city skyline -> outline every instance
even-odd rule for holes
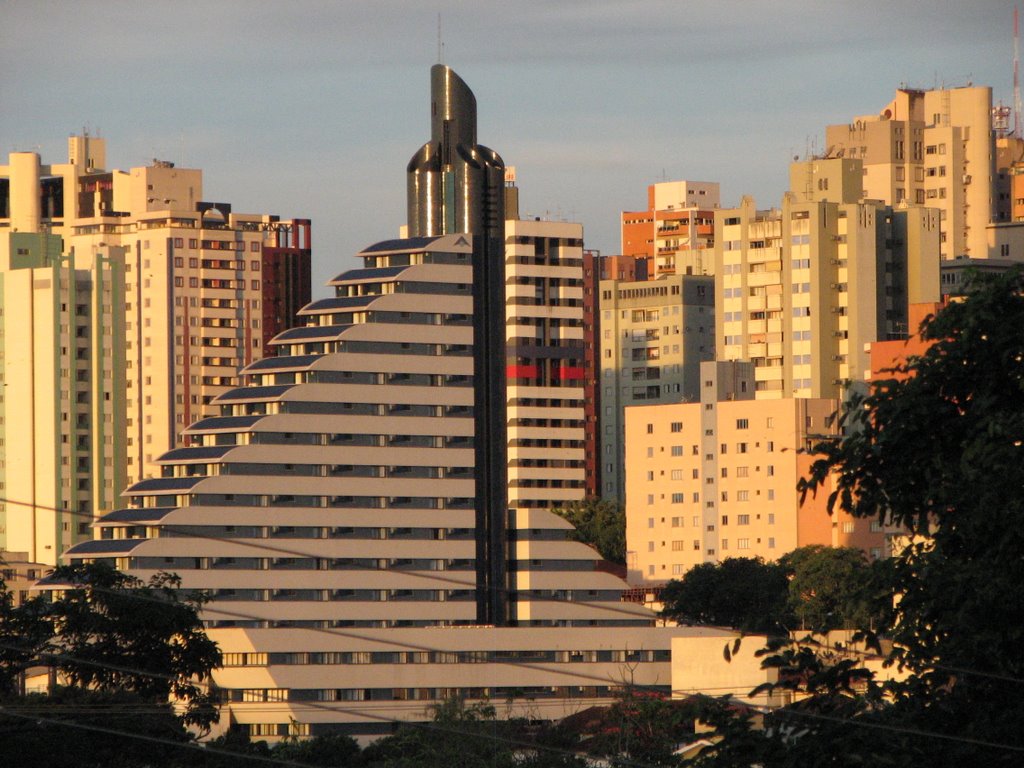
[[[905,3],[893,8],[873,3],[819,10],[800,3],[734,5],[734,13],[718,4],[606,3],[516,4],[514,12],[493,4],[413,6],[402,3],[280,6],[231,3],[142,8],[120,3],[89,3],[74,25],[51,30],[54,5],[6,2],[0,61],[7,76],[0,86],[5,108],[0,120],[0,149],[36,151],[59,161],[68,136],[85,128],[108,139],[111,167],[145,166],[155,157],[206,170],[212,182],[206,196],[246,211],[270,208],[285,216],[308,215],[315,223],[313,282],[315,292],[357,251],[403,223],[402,171],[385,160],[415,144],[424,127],[407,105],[424,102],[425,66],[438,60],[438,14],[445,60],[472,79],[481,98],[481,130],[518,171],[523,214],[583,222],[587,247],[618,252],[618,212],[641,207],[648,183],[681,178],[722,182],[722,205],[736,205],[743,194],[774,202],[787,185],[787,165],[794,156],[824,149],[824,127],[881,109],[898,86],[991,84],[995,102],[1012,103],[1012,4],[986,2],[934,12],[928,3]]]

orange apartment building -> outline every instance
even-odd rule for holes
[[[736,557],[760,557],[771,561],[798,547],[813,544],[859,547],[875,559],[886,554],[884,530],[876,521],[855,519],[840,512],[830,516],[825,507],[831,488],[824,488],[801,503],[797,482],[807,475],[814,457],[803,451],[823,436],[837,434],[831,418],[839,401],[825,398],[791,398],[755,401],[753,365],[745,362],[714,362],[701,365],[701,401],[626,408],[626,493],[628,581],[637,586],[653,586],[681,576],[696,565]]]
[[[679,274],[710,275],[714,273],[714,210],[720,207],[719,183],[714,182],[672,181],[648,186],[648,209],[644,211],[624,211],[621,215],[621,253],[626,256],[643,257],[648,263],[648,276],[652,279],[659,276]]]

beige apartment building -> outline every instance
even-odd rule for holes
[[[626,411],[626,493],[628,581],[635,586],[653,586],[681,576],[696,565],[734,557],[761,557],[770,561],[798,547],[810,544],[860,547],[874,559],[885,555],[885,534],[879,525],[838,513],[830,517],[825,507],[830,488],[824,488],[801,503],[796,483],[807,475],[814,456],[803,452],[821,437],[837,434],[832,418],[839,405],[836,399],[814,398],[754,399],[756,368],[746,362],[715,362],[702,364],[700,398],[697,402],[629,407]]]
[[[583,227],[579,223],[513,219],[505,221],[506,331],[508,442],[508,504],[517,516],[529,517],[532,510],[545,510],[583,499],[585,494],[583,244]]]
[[[640,281],[601,280],[599,286],[600,339],[599,344],[600,428],[602,497],[625,499],[624,464],[625,458],[624,409],[639,404],[689,401],[699,397],[699,371],[701,363],[714,358],[715,328],[714,277],[681,274]]]
[[[46,233],[0,231],[0,518],[0,548],[22,552],[28,560],[54,566],[64,549],[92,537],[91,520],[114,507],[125,484],[125,421],[126,383],[122,375],[125,348],[124,327],[124,248],[99,244],[81,258],[63,252],[61,238]]]
[[[849,198],[856,191],[852,180],[861,175],[861,161],[827,157],[794,164],[790,174],[800,191],[784,194],[780,209],[757,210],[753,199],[745,196],[738,208],[716,211],[716,349],[719,360],[751,360],[755,367],[755,390],[757,398],[838,398],[848,381],[860,381],[868,367],[865,343],[907,335],[907,305],[939,299],[939,210],[915,206],[898,209]]]
[[[6,426],[35,418],[33,461],[20,457],[8,462],[6,498],[20,503],[6,509],[11,547],[53,564],[63,548],[91,535],[90,518],[113,510],[126,483],[161,474],[155,459],[167,450],[187,444],[182,432],[191,421],[216,412],[211,400],[235,385],[237,369],[261,357],[265,341],[293,324],[296,310],[309,300],[309,221],[280,221],[275,215],[234,213],[229,204],[203,202],[202,172],[163,161],[125,171],[107,170],[105,140],[88,136],[70,137],[68,163],[44,164],[36,152],[14,152],[0,169],[0,237],[13,252],[0,271],[5,282],[7,358],[7,402],[17,404]],[[44,241],[49,255],[27,262],[19,252]],[[57,340],[74,326],[76,333],[91,334],[89,351],[83,351],[82,341]],[[74,371],[76,385],[70,388],[60,377]],[[28,274],[41,269],[54,272],[51,277]],[[62,355],[74,356],[75,366],[58,360]],[[33,368],[25,365],[31,339]],[[54,426],[39,420],[52,411]],[[18,310],[33,301],[34,312]],[[62,514],[70,519],[42,523]]]
[[[964,256],[986,258],[985,227],[995,216],[995,154],[992,124],[992,93],[990,87],[970,86],[926,90],[901,88],[878,114],[854,117],[850,123],[826,126],[826,157],[859,159],[863,164],[862,197],[895,206],[905,203],[926,206],[940,210],[940,251],[943,259]]]

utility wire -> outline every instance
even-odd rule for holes
[[[784,708],[772,711],[772,715],[794,716],[834,722],[868,728],[872,728],[926,738],[932,738],[1001,750],[1016,752],[1024,752],[1024,746],[992,742],[939,732],[885,724],[859,719],[838,717],[789,708]]]
[[[179,741],[113,729],[100,726],[65,720],[42,717],[35,714],[25,714],[13,711],[8,706],[0,705],[0,715],[31,721],[38,724],[45,724],[68,727],[108,735],[134,739],[142,741],[200,751],[206,754],[223,756],[242,761],[251,761],[275,765],[292,766],[298,768],[311,768],[308,764],[261,756],[255,754],[235,752],[206,746],[193,741]]]
[[[510,746],[544,751],[567,756],[579,756],[577,752],[568,749],[486,733],[481,731],[470,734],[464,730],[446,727],[427,721],[408,721],[375,713],[364,708],[333,707],[321,702],[305,701],[296,703],[300,706],[260,707],[258,713],[292,713],[304,708],[335,713],[355,715],[370,720],[460,736],[473,735]],[[204,749],[194,743],[180,742],[96,727],[64,720],[55,720],[34,716],[39,712],[78,712],[82,714],[138,714],[140,709],[154,713],[165,711],[160,705],[152,704],[127,708],[122,704],[104,708],[83,707],[74,703],[67,705],[0,705],[0,713],[37,721],[48,722],[129,737],[136,737],[153,742]],[[62,654],[54,657],[101,667],[107,667],[120,671],[133,671],[140,675],[172,680],[173,676],[122,667],[94,661],[77,659],[71,655]],[[633,760],[620,759],[620,764],[637,768],[656,768],[650,764]],[[247,754],[210,748],[209,753],[245,758]],[[405,702],[406,709],[424,711],[423,703]],[[287,761],[275,761],[281,764],[298,766],[303,764]],[[393,711],[395,702],[379,702]],[[210,685],[199,680],[199,685]],[[0,647],[13,647],[1,643]],[[603,700],[594,700],[595,705]]]
[[[1024,747],[937,732],[873,722],[859,719],[838,717],[792,709],[782,708],[770,711],[773,715],[805,717],[814,719],[877,729],[926,738],[937,738],[955,742],[1007,751],[1024,752]],[[63,725],[166,744],[206,750],[211,754],[219,754],[245,759],[250,755],[205,747],[189,742],[179,742],[66,721],[49,719],[27,714],[28,709],[18,708],[16,712],[8,706],[0,706],[0,712],[14,717]],[[439,726],[435,723],[409,722],[387,717],[363,710],[318,706],[316,702],[302,702],[309,708],[360,715],[369,719],[466,736],[466,731]],[[576,752],[547,745],[519,741],[511,738],[478,732],[474,735],[514,746],[537,749],[572,756],[579,756]],[[285,765],[300,766],[304,764],[261,757],[261,761]],[[629,760],[619,762],[639,768],[651,768],[650,764]],[[261,708],[259,712],[276,711],[294,711],[291,707]]]
[[[342,630],[338,628],[310,627],[301,627],[297,629],[304,629],[316,632],[384,644],[405,650],[446,653],[457,653],[458,651],[445,650],[434,647],[418,645],[410,643],[388,640],[384,638],[372,637]],[[367,715],[364,710],[354,710],[341,707],[330,706],[320,702],[305,701],[294,703],[308,709],[320,709],[340,713]],[[542,663],[519,661],[508,659],[492,659],[489,663],[501,664],[529,669],[537,669],[549,672],[557,671]],[[973,674],[1016,683],[1024,682],[1016,678],[992,674],[975,670],[970,670],[948,667],[948,671],[958,671],[965,674]],[[615,682],[607,678],[594,675],[588,675],[575,671],[567,671],[562,674],[583,680],[589,680],[605,684]],[[266,618],[218,609],[217,612],[223,615],[238,619],[256,621],[264,621]],[[305,557],[310,555],[267,545],[249,544],[245,544],[254,548],[259,548],[291,555],[298,554]],[[135,599],[146,600],[163,603],[164,601],[154,598],[110,590],[99,590],[122,596],[129,596]],[[630,684],[635,690],[647,690],[659,694],[663,693],[654,686]],[[995,748],[1019,749],[1015,747],[986,742],[977,742]],[[905,729],[906,732],[924,736],[935,735],[928,732],[918,731],[911,729]],[[196,538],[204,538],[221,542],[226,539],[217,537],[193,536]],[[954,737],[947,734],[940,734],[940,737],[955,740],[963,740],[958,737]],[[693,693],[693,690],[681,689],[672,693]],[[407,722],[376,716],[380,719],[390,722]],[[871,652],[850,649],[854,652],[871,656]],[[863,726],[874,725],[859,721],[849,721]],[[554,599],[552,600],[575,604],[575,602],[562,599]],[[283,711],[291,711],[298,708],[290,705]],[[91,517],[85,513],[71,512],[76,515]],[[57,510],[53,508],[46,508],[56,512],[65,512],[65,510]],[[896,726],[884,726],[890,730],[895,730]],[[777,711],[790,712],[793,710],[783,709]],[[394,706],[395,702],[389,702],[389,706]],[[461,585],[466,583],[452,581]],[[424,578],[433,578],[424,574]],[[68,585],[74,588],[79,585]],[[819,718],[826,719],[826,715]],[[734,690],[735,686],[728,687]],[[634,618],[636,614],[631,614]],[[1023,747],[1019,750],[1024,751]],[[932,665],[941,668],[937,665]]]
[[[189,527],[166,525],[158,523],[155,527],[170,533],[179,533],[181,537],[227,544],[291,557],[310,558],[318,558],[317,554],[270,544],[259,543],[248,539],[221,537],[198,533]],[[478,589],[476,582],[463,580],[441,575],[437,572],[426,573],[414,570],[376,569],[356,564],[343,570],[359,571],[372,573],[383,572],[396,572],[405,577],[422,579],[434,583],[450,584],[461,589]],[[583,606],[629,617],[633,619],[643,619],[648,618],[635,610],[619,607],[612,604],[556,597],[545,597],[537,601],[561,603]],[[92,514],[73,510],[65,510],[42,505],[36,505],[0,497],[0,502],[8,503],[87,519],[96,522]],[[486,588],[496,592],[500,588],[492,585]],[[330,539],[311,539],[311,541],[330,541]],[[154,539],[138,539],[140,541]]]
[[[313,553],[244,540],[193,533],[191,529],[169,525],[159,525],[160,529],[173,533],[178,532],[184,537],[221,543],[226,542],[262,551],[295,557],[317,557]],[[542,598],[537,602],[563,603],[569,605],[579,605],[628,616],[634,619],[644,618],[635,611],[604,603],[556,597]],[[934,668],[959,674],[975,675],[1003,681],[1024,684],[1023,679],[972,669],[936,664],[929,665]],[[401,575],[435,582],[448,583],[464,589],[476,586],[472,583],[445,576],[402,570]],[[0,502],[4,502],[82,517],[94,520],[93,515],[75,510],[62,510],[52,507],[30,504],[0,497]],[[737,629],[718,625],[698,625],[704,628],[736,633]],[[210,608],[207,613],[218,613],[238,619],[238,615],[221,608]],[[365,572],[378,572],[382,569],[374,569],[364,566],[357,565],[347,570],[357,570]],[[872,652],[849,648],[846,652],[872,657]],[[266,621],[266,617],[246,616],[245,620]],[[488,589],[497,590],[497,586],[489,586]],[[310,539],[317,542],[325,539]]]
[[[203,535],[193,535],[191,531],[173,526],[161,526],[162,529],[172,531],[179,530],[193,538],[219,542],[231,542],[252,548],[290,556],[311,557],[311,553],[288,549],[272,545],[238,541],[233,539]],[[401,649],[434,652],[448,652],[441,649],[416,646],[370,637],[338,628],[310,627],[295,627],[345,637],[394,645]],[[975,675],[1024,685],[1022,679],[977,670],[932,663],[934,668],[961,674]],[[592,607],[615,613],[620,613],[639,619],[638,613],[610,605],[552,597],[543,601]],[[268,622],[266,617],[232,611],[225,608],[216,607],[203,611],[209,614],[215,613],[234,620]],[[446,582],[465,588],[469,586],[466,582],[442,576],[435,576],[413,571],[402,571],[403,576],[407,575],[434,581]],[[0,501],[28,506],[93,519],[91,514],[70,510],[59,510],[55,508],[28,504],[1,497]],[[532,669],[547,669],[530,663],[496,659],[493,663],[502,663],[521,666]],[[714,625],[699,625],[703,628],[735,634],[739,632],[733,628]],[[851,648],[847,651],[868,657],[873,657],[872,652]],[[583,675],[581,678],[611,682],[606,679]],[[358,567],[351,569],[376,572],[375,568]],[[131,595],[137,599],[157,600],[137,595]],[[124,594],[117,591],[110,594]]]

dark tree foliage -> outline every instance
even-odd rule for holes
[[[686,573],[682,579],[669,582],[662,591],[663,615],[684,624],[726,626],[753,633],[774,633],[783,630],[790,622],[787,606],[788,585],[786,569],[778,564],[765,562],[760,558],[728,558],[716,564],[706,563],[698,565]]]
[[[780,558],[779,565],[788,576],[788,613],[792,616],[788,627],[823,632],[835,629],[870,629],[881,625],[889,611],[892,601],[891,571],[888,561],[869,562],[860,549],[810,545],[794,550]]]
[[[362,752],[360,765],[376,768],[584,768],[585,764],[573,754],[556,729],[532,725],[523,720],[498,718],[494,705],[483,703],[468,704],[458,699],[451,699],[435,706],[431,724],[403,725],[394,735],[373,743]]]
[[[675,752],[678,746],[694,740],[695,709],[689,700],[674,700],[662,694],[645,691],[629,686],[616,703],[602,710],[590,726],[585,742],[588,754],[609,761],[612,765],[631,766],[675,766],[681,764]]]
[[[686,573],[682,579],[669,582],[662,592],[663,616],[684,624],[732,627],[746,633],[778,634],[797,628],[821,632],[839,628],[869,628],[881,623],[888,612],[892,597],[888,563],[869,563],[860,550],[813,545],[796,549],[773,564],[758,558],[729,558],[717,563],[700,564]]]
[[[749,718],[735,716],[719,702],[708,703],[723,741],[705,755],[701,765],[846,765],[1015,766],[1024,762],[1024,495],[1024,276],[1020,270],[998,277],[977,279],[967,299],[941,310],[923,329],[922,336],[932,343],[925,353],[894,372],[898,378],[876,384],[864,395],[853,397],[841,413],[844,437],[815,447],[822,454],[804,488],[813,493],[833,470],[838,473],[838,488],[828,501],[860,517],[891,521],[906,528],[910,538],[891,564],[896,599],[891,617],[879,629],[894,643],[889,659],[904,676],[878,683],[849,659],[836,662],[818,649],[794,646],[769,648],[769,663],[779,667],[783,685],[810,696],[766,719],[766,730],[753,731]]]
[[[174,766],[199,764],[203,756],[191,727],[206,729],[217,719],[214,699],[207,689],[210,672],[221,663],[217,646],[205,636],[198,615],[200,600],[179,592],[177,578],[161,573],[146,584],[101,564],[58,568],[50,579],[62,589],[52,601],[35,597],[15,607],[6,589],[0,589],[0,737],[4,746],[3,766]],[[60,683],[47,694],[20,695],[20,674],[31,667],[54,669]]]
[[[4,581],[0,578],[0,700],[7,699],[20,693],[20,678],[22,673],[38,661],[41,652],[52,635],[52,627],[46,617],[47,604],[37,599],[30,600],[15,608],[12,595],[8,590]]]
[[[570,538],[591,545],[606,560],[623,566],[626,561],[625,511],[617,501],[591,498],[581,502],[573,502],[564,508],[555,511],[575,526],[575,531]]]
[[[215,643],[206,636],[199,615],[202,599],[180,593],[178,576],[163,573],[153,576],[147,584],[101,563],[58,567],[50,578],[56,583],[68,585],[59,599],[53,601],[47,614],[54,631],[49,650],[63,678],[73,686],[92,690],[133,692],[146,701],[165,702],[173,696],[182,710],[182,723],[206,729],[217,719],[216,705],[208,687],[211,671],[220,665],[220,653]]]
[[[277,745],[272,752],[272,758],[304,765],[328,768],[345,768],[362,765],[361,750],[358,743],[350,736],[339,734],[324,734],[308,739],[289,739]]]
[[[169,703],[154,703],[134,693],[124,692],[92,691],[74,687],[61,687],[49,695],[34,694],[14,700],[6,699],[0,706],[0,742],[4,754],[0,762],[6,768],[121,768],[190,766],[202,759],[202,752]]]

